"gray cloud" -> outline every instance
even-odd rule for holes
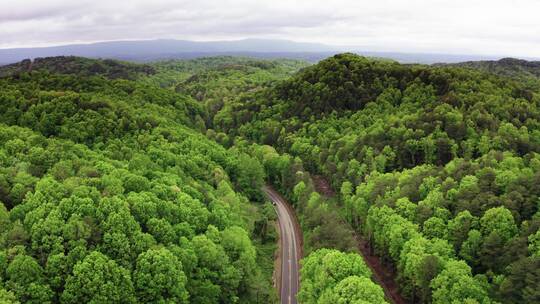
[[[36,46],[123,39],[143,39],[170,38],[203,40],[253,38],[279,38],[344,45],[356,45],[366,50],[387,51],[465,53],[540,57],[540,19],[536,16],[540,9],[540,2],[535,0],[456,0],[452,1],[434,0],[381,0],[375,1],[353,0],[335,0],[331,2],[324,0],[195,0],[160,0],[146,1],[82,0],[78,1],[58,0],[22,0],[16,1],[0,0],[0,47]]]

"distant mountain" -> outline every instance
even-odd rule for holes
[[[246,56],[258,58],[284,58],[299,59],[316,62],[339,53],[348,52],[356,53],[364,56],[386,58],[392,59],[402,63],[418,63],[431,64],[439,62],[452,63],[467,61],[490,60],[495,60],[500,58],[490,56],[447,54],[412,53],[366,51],[359,47],[349,46],[334,46],[317,43],[308,43],[285,40],[259,39],[249,39],[229,41],[208,41],[204,42],[183,40],[162,40],[119,41],[66,45],[49,47],[0,49],[0,64],[7,64],[40,57],[69,56],[78,56],[82,57],[116,59],[138,62],[144,62],[168,59],[190,59],[204,57],[227,55],[236,56]]]
[[[247,55],[255,53],[281,55],[288,53],[299,53],[328,52],[332,54],[340,50],[338,48],[322,44],[312,43],[303,43],[284,40],[246,39],[234,41],[218,41],[202,42],[179,40],[120,41],[103,42],[88,44],[78,44],[49,47],[31,48],[0,49],[0,63],[6,64],[39,57],[66,56],[77,56],[95,58],[107,58],[137,61],[147,61],[159,59],[184,58],[190,58],[230,54]]]

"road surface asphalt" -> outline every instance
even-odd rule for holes
[[[267,186],[263,189],[274,204],[274,207],[277,213],[280,231],[281,247],[281,275],[280,298],[282,304],[298,304],[296,297],[299,287],[299,262],[301,255],[301,240],[296,219],[291,208],[283,197],[270,186]]]

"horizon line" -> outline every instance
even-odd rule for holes
[[[528,60],[540,60],[540,57],[521,56],[517,57],[515,55],[501,54],[474,53],[456,52],[445,52],[435,51],[431,52],[427,51],[412,51],[408,52],[391,50],[375,50],[372,48],[361,49],[361,46],[352,46],[336,45],[319,42],[309,41],[302,41],[280,38],[263,38],[245,37],[247,38],[229,39],[222,39],[208,40],[169,38],[133,39],[132,38],[109,40],[79,41],[71,42],[63,42],[56,44],[33,46],[22,46],[0,47],[0,51],[18,50],[25,49],[41,49],[72,46],[87,46],[91,45],[121,42],[141,42],[164,41],[176,41],[202,43],[225,42],[238,42],[251,40],[270,41],[279,41],[296,43],[301,44],[313,44],[337,49],[333,50],[328,50],[284,51],[223,51],[223,53],[236,53],[240,52],[255,53],[320,53],[337,52],[374,53],[389,54],[418,55],[434,55],[457,56],[486,57],[491,59],[498,58],[516,58]],[[177,51],[176,53],[193,53],[189,52]],[[207,51],[210,53],[218,51]],[[202,53],[204,51],[197,51]]]

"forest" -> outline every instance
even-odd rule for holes
[[[252,141],[273,146],[280,152],[301,160],[306,171],[325,176],[339,192],[339,199],[323,199],[302,180],[288,192],[299,211],[303,225],[309,233],[306,242],[315,246],[330,244],[347,251],[349,244],[337,243],[333,237],[348,227],[328,223],[328,216],[344,219],[357,234],[368,240],[372,251],[394,266],[402,294],[413,303],[537,303],[540,299],[540,256],[538,250],[540,218],[540,124],[538,78],[528,77],[534,85],[519,78],[490,73],[486,70],[449,66],[402,65],[396,62],[375,60],[351,54],[340,54],[322,61],[267,89],[247,94],[228,104],[213,118],[216,129]],[[326,241],[318,232],[330,229]]]
[[[275,303],[278,295],[271,286],[277,237],[274,210],[260,189],[266,182],[276,186],[293,204],[304,234],[304,256],[301,270],[299,303],[385,303],[389,301],[358,251],[358,238],[367,241],[370,251],[393,269],[400,293],[409,303],[539,303],[540,299],[540,82],[534,63],[510,60],[449,65],[409,65],[345,53],[330,57],[314,65],[293,59],[263,60],[238,57],[217,57],[143,64],[72,57],[43,58],[0,68],[0,303]],[[335,192],[332,196],[318,192],[314,176],[329,182]]]
[[[273,301],[275,295],[271,287],[271,273],[273,265],[274,232],[268,228],[275,215],[268,211],[259,189],[263,182],[263,168],[254,158],[237,150],[227,149],[205,137],[200,131],[204,126],[204,108],[189,96],[151,85],[141,79],[151,67],[135,67],[122,63],[74,58],[55,58],[38,62],[30,73],[25,68],[0,79],[0,164],[0,303],[220,303],[265,303]]]

